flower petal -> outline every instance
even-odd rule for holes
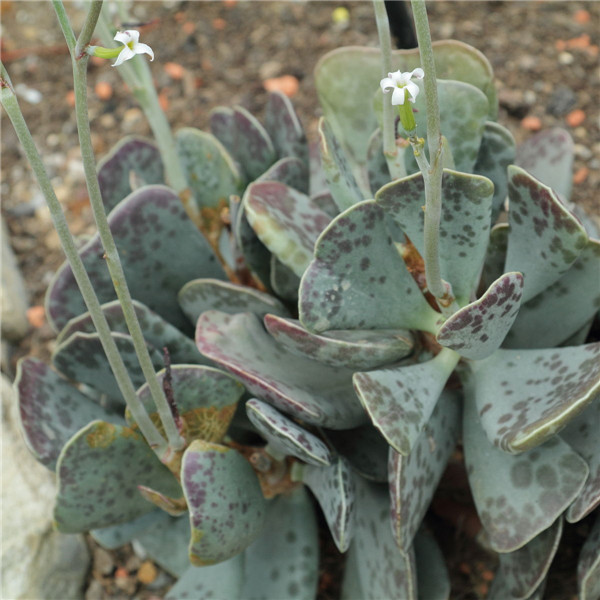
[[[124,46],[117,58],[116,62],[111,66],[115,67],[113,66],[118,66],[123,63],[123,62],[132,58],[136,55],[135,54],[128,46]]]
[[[147,45],[142,43],[136,43],[138,44],[134,44],[134,48],[133,49],[135,54],[142,54],[146,53],[146,54],[150,55],[152,62],[154,59],[154,55],[153,51],[150,46]]]
[[[407,88],[400,88],[396,87],[393,92],[391,101],[392,105],[403,105],[405,101],[405,89]]]
[[[411,81],[410,80],[405,87],[409,95],[409,100],[414,103],[420,91],[420,89],[417,85],[417,84]]]
[[[411,79],[412,78],[419,79],[423,79],[424,77],[424,72],[422,68],[415,68],[410,74]]]
[[[122,31],[124,32],[119,32],[114,36],[114,40],[119,42],[125,45],[132,41],[131,31]],[[138,37],[139,39],[139,35],[138,33]]]
[[[392,78],[388,77],[384,78],[380,81],[380,85],[383,92],[387,92],[397,87],[395,82]]]

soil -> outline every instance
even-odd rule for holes
[[[314,139],[319,112],[312,73],[316,61],[326,52],[342,45],[377,45],[377,36],[370,2],[221,2],[137,2],[133,9],[135,25],[142,25],[142,39],[154,49],[157,59],[150,65],[172,127],[191,126],[207,129],[209,112],[214,106],[240,104],[259,116],[267,99],[263,81],[289,74],[300,84],[292,99],[310,137]],[[575,185],[572,199],[593,213],[599,214],[598,187],[600,180],[600,80],[598,76],[600,2],[444,2],[429,3],[432,39],[455,38],[481,49],[494,68],[500,100],[500,122],[511,130],[518,142],[530,137],[536,128],[565,127],[575,140]],[[21,97],[21,106],[75,234],[84,237],[94,233],[83,177],[72,104],[72,80],[66,48],[49,2],[4,1],[2,5],[2,58]],[[26,281],[31,307],[40,306],[50,278],[63,259],[46,207],[6,116],[2,112],[2,213],[10,231],[12,245]],[[453,518],[448,518],[442,493],[435,512],[429,518],[446,553],[452,574],[453,598],[466,600],[485,597],[489,584],[489,573],[495,569],[495,559],[473,542],[473,515],[467,499],[454,503]],[[152,135],[136,102],[106,61],[93,61],[89,74],[90,118],[97,158],[101,157],[125,134]],[[151,585],[142,584],[142,563],[128,547],[118,553],[103,553],[93,546],[95,558],[87,598],[159,598],[171,581],[158,571]],[[567,527],[562,553],[555,560],[546,598],[576,599],[574,564],[587,523]],[[32,317],[32,329],[3,368],[13,374],[16,359],[27,354],[48,359],[53,347],[53,331]],[[324,542],[326,569],[321,577],[319,599],[335,599],[341,562],[329,542]],[[66,5],[77,31],[84,16],[75,3]],[[348,22],[334,22],[333,11],[340,6],[348,9]],[[103,93],[99,84],[109,84],[110,97]]]

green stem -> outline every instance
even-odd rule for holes
[[[70,51],[72,54],[74,52],[76,44],[76,39],[64,7],[62,0],[52,0],[52,2],[58,21]]]
[[[92,0],[83,28],[80,34],[75,47],[75,57],[78,58],[82,55],[91,39],[97,24],[103,4],[103,0]]]
[[[2,79],[1,102],[12,123],[46,200],[54,226],[57,232],[63,249],[85,302],[120,390],[132,415],[149,444],[160,456],[166,451],[166,444],[159,431],[149,417],[143,405],[136,394],[134,386],[112,335],[101,306],[69,230],[66,219],[29,130],[19,107],[17,99],[12,90],[9,77],[3,65],[0,63]]]

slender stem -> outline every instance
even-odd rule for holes
[[[82,30],[77,40],[75,48],[75,57],[78,58],[85,50],[91,39],[97,24],[103,4],[103,0],[93,0],[92,2]]]
[[[76,44],[76,39],[64,7],[62,0],[52,0],[52,3],[57,16],[58,21],[70,51],[72,54],[74,52]]]
[[[59,237],[63,249],[85,302],[120,390],[132,415],[149,444],[160,456],[166,451],[166,444],[160,433],[148,415],[137,395],[129,374],[117,347],[100,304],[68,227],[66,219],[29,130],[24,119],[16,98],[11,88],[10,79],[4,67],[0,62],[2,81],[1,102],[12,123],[47,202],[52,220]]]

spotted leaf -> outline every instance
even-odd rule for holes
[[[297,158],[291,157],[285,157],[276,162],[257,179],[259,181],[276,181],[284,184],[304,194],[309,194],[309,187],[308,168],[304,162]]]
[[[581,550],[578,563],[577,572],[579,595],[579,600],[593,600],[599,597],[600,593],[600,515],[598,515],[594,525],[587,538]]]
[[[418,598],[421,600],[448,600],[450,597],[450,582],[443,555],[433,536],[420,529],[415,536],[414,546],[415,558],[417,569],[417,580]]]
[[[270,285],[274,292],[278,297],[291,303],[296,304],[298,299],[298,290],[300,283],[300,279],[293,270],[284,264],[272,253],[270,261]]]
[[[152,529],[154,524],[170,517],[161,510],[156,509],[130,521],[117,525],[92,530],[89,532],[92,537],[99,545],[108,550],[114,550],[131,542],[146,529]]]
[[[480,289],[486,289],[496,280],[501,277],[504,272],[504,268],[508,239],[508,235],[509,227],[507,223],[500,223],[491,228],[489,242],[479,284]]]

